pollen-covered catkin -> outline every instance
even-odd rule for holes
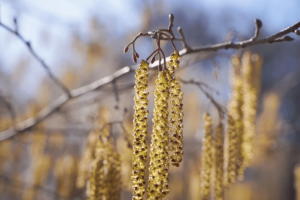
[[[294,187],[296,191],[296,198],[295,198],[296,200],[300,200],[300,165],[298,164],[297,164],[294,169]]]
[[[215,200],[223,200],[223,188],[224,166],[224,140],[223,129],[223,125],[224,124],[220,123],[217,128],[215,136],[215,166],[216,170],[215,179]]]
[[[168,70],[167,77],[169,81],[170,89],[170,98],[171,96],[170,104],[171,104],[170,131],[171,135],[170,140],[170,151],[173,155],[170,157],[172,165],[175,166],[179,167],[180,162],[182,161],[183,151],[183,106],[182,102],[183,98],[183,94],[181,91],[181,86],[178,80],[175,76],[175,74],[174,70],[179,67],[179,61],[180,57],[177,51],[176,51],[170,56],[171,60],[168,64]]]
[[[149,170],[148,193],[148,199],[153,200],[160,199],[169,193],[168,178],[169,163],[168,150],[169,137],[168,133],[169,129],[168,123],[168,106],[169,90],[168,81],[165,72],[161,71],[163,72],[159,72],[158,77],[156,81],[155,98],[155,104],[153,120],[153,130],[150,149],[150,165]]]
[[[87,190],[87,195],[89,198],[89,200],[96,200],[100,199],[113,200],[117,200],[121,197],[119,192],[120,188],[120,164],[119,155],[114,148],[110,141],[108,137],[109,133],[109,126],[105,126],[103,130],[100,138],[97,142],[96,147],[96,153],[95,158],[92,163],[90,179],[88,183]]]
[[[76,187],[78,188],[82,188],[86,186],[86,182],[89,180],[91,164],[92,162],[95,158],[95,154],[96,144],[98,140],[99,134],[99,130],[102,128],[103,124],[107,123],[109,119],[109,112],[108,108],[102,106],[99,110],[99,114],[96,126],[96,128],[89,133],[87,140],[86,148],[85,148],[83,157],[81,158],[78,169],[78,173],[76,183]]]
[[[229,103],[229,116],[231,116],[233,120],[234,125],[237,136],[237,141],[234,140],[234,131],[232,137],[229,137],[229,149],[236,149],[236,152],[228,153],[232,156],[236,153],[236,158],[230,156],[228,166],[231,166],[231,171],[227,171],[232,177],[230,182],[233,182],[233,177],[236,176],[236,170],[240,180],[243,176],[244,171],[243,162],[242,146],[244,137],[243,111],[242,109],[244,100],[243,95],[243,81],[240,61],[238,57],[234,56],[232,59],[232,66],[233,68],[231,82],[232,86],[232,90],[231,99]],[[236,169],[232,166],[236,164]]]
[[[225,162],[227,165],[227,169],[225,177],[227,179],[224,181],[226,186],[227,185],[234,183],[236,180],[236,168],[237,152],[237,148],[236,150],[238,140],[236,129],[235,131],[235,123],[232,117],[233,116],[228,116],[228,123],[226,133],[228,137],[228,149],[224,149],[228,151],[228,158],[227,162]]]
[[[260,75],[261,62],[259,56],[255,54],[251,54],[250,52],[245,52],[242,59],[242,64],[244,79],[243,92],[244,90],[244,104],[243,108],[244,118],[243,120],[244,124],[244,131],[242,147],[242,154],[244,158],[243,163],[243,167],[247,167],[252,164],[253,156],[253,141],[255,133],[255,123],[256,111],[259,81]]]
[[[200,190],[201,200],[208,200],[210,199],[211,181],[211,176],[213,165],[213,154],[212,156],[213,150],[213,139],[212,124],[212,120],[209,114],[207,113],[204,118],[205,133],[204,137],[202,141],[202,151],[201,162],[200,183]]]
[[[57,160],[54,169],[54,174],[56,178],[57,182],[56,183],[56,189],[59,195],[67,197],[70,197],[72,191],[76,173],[76,161],[74,157],[70,155],[67,155]]]
[[[136,82],[135,91],[135,98],[134,96],[135,105],[134,107],[135,111],[133,123],[133,154],[132,165],[133,169],[131,178],[133,183],[133,199],[138,200],[142,199],[145,192],[145,178],[147,151],[146,141],[147,129],[147,116],[149,112],[147,109],[148,103],[147,97],[149,93],[147,91],[149,71],[149,65],[146,61],[142,60],[139,67],[136,71],[135,80],[136,78],[135,84]]]

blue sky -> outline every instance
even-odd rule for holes
[[[68,60],[70,55],[66,52],[57,54],[57,49],[58,45],[65,46],[68,39],[68,35],[71,34],[70,28],[74,28],[84,35],[87,28],[91,15],[97,16],[104,23],[110,25],[111,31],[120,36],[126,36],[126,32],[130,32],[134,30],[138,31],[141,24],[141,15],[142,9],[138,9],[144,4],[139,0],[132,0],[128,1],[122,0],[99,1],[91,0],[23,0],[19,1],[13,0],[0,0],[1,8],[1,21],[13,27],[13,17],[18,17],[19,21],[20,31],[27,39],[31,41],[35,49],[45,60],[57,75],[60,71],[60,61]],[[222,38],[228,30],[233,28],[242,33],[249,33],[249,30],[253,30],[253,25],[249,26],[249,21],[258,18],[262,20],[264,25],[263,28],[269,32],[272,33],[295,23],[300,20],[300,0],[289,0],[285,1],[279,0],[208,0],[188,0],[184,1],[174,0],[165,0],[163,10],[167,15],[179,7],[183,9],[189,15],[189,7],[202,9],[210,16],[208,20],[208,27],[213,34],[219,34]],[[26,55],[26,49],[23,44],[0,28],[0,58],[2,63],[1,70],[9,73],[13,68],[16,63],[17,58]],[[24,80],[24,89],[30,87],[33,92],[38,86],[38,81],[42,79],[45,74],[43,70],[36,61],[32,61],[31,66],[28,70],[28,75]],[[225,13],[231,13],[231,17],[228,21],[228,29],[226,25],[221,29],[217,29],[216,26]],[[48,31],[50,36],[50,40],[46,45],[42,42],[40,34],[43,31]],[[143,1],[149,3],[149,9],[160,9],[159,1]],[[190,13],[191,17],[197,17],[197,13]],[[156,2],[153,6],[151,2]]]

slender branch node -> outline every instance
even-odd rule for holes
[[[254,41],[258,38],[260,33],[260,29],[262,28],[262,21],[258,19],[255,19],[255,29],[256,27],[254,35],[251,39],[253,41]]]

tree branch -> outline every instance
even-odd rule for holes
[[[205,46],[203,47],[193,48],[190,50],[184,49],[180,51],[180,55],[183,56],[188,54],[195,53],[211,51],[216,51],[224,49],[239,49],[248,47],[261,44],[273,43],[277,42],[294,41],[292,40],[294,39],[289,36],[285,36],[288,34],[294,32],[296,35],[297,30],[300,26],[300,20],[299,22],[277,33],[263,39],[255,40],[253,40],[253,38],[257,38],[256,34],[251,38],[250,39],[238,42],[228,42],[212,45]]]
[[[42,58],[39,57],[32,47],[30,42],[25,40],[25,38],[21,35],[19,33],[17,21],[16,17],[14,20],[15,28],[15,30],[12,29],[7,26],[0,21],[0,26],[7,30],[9,32],[15,35],[19,39],[26,45],[30,52],[33,56],[41,65],[45,70],[48,76],[52,79],[54,83],[58,86],[69,96],[71,95],[69,90],[60,80],[56,78],[50,69],[48,65],[44,62]]]
[[[41,121],[46,119],[58,110],[70,100],[76,98],[94,90],[96,90],[105,85],[112,82],[121,77],[129,73],[134,71],[134,66],[130,67],[126,66],[106,77],[100,79],[92,83],[70,91],[67,93],[62,95],[48,107],[39,112],[37,116],[33,118],[28,119],[22,122],[17,124],[14,129],[13,127],[7,130],[0,133],[0,141],[7,139],[21,132],[28,130]],[[207,52],[212,51],[216,51],[224,49],[239,49],[261,44],[280,42],[291,41],[294,39],[286,35],[290,33],[297,33],[297,30],[300,26],[300,20],[299,22],[277,33],[263,39],[252,39],[258,37],[259,31],[256,31],[254,36],[248,40],[232,43],[234,42],[228,42],[205,46],[204,47],[192,48],[189,49],[185,48],[178,53],[182,56],[194,53]],[[23,37],[16,33],[11,29],[3,25],[0,21],[0,26],[1,26],[8,30],[12,33],[16,34],[21,40],[27,44]],[[159,65],[159,61],[156,61],[152,64],[150,64],[149,68],[154,68]],[[224,110],[218,106],[218,103],[215,104],[213,98],[209,98],[220,110]],[[42,61],[34,52],[35,57],[39,60]],[[28,49],[33,52],[29,44]],[[199,86],[200,89],[206,92],[201,86]],[[166,60],[169,61],[171,57],[167,57]],[[45,67],[46,70],[49,70],[49,67]],[[55,78],[52,80],[57,80],[59,84],[60,82]],[[210,97],[209,93],[205,94]],[[45,66],[44,62],[40,62]]]

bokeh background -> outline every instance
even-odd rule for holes
[[[163,1],[127,1],[119,0],[103,1],[87,0],[61,1],[0,0],[0,21],[14,28],[13,18],[18,19],[18,30],[50,67],[53,72],[70,89],[74,89],[102,78],[125,66],[133,66],[131,55],[122,53],[125,45],[131,41],[137,33],[162,28],[168,26],[168,14],[173,13],[175,17],[174,30],[179,26],[183,28],[188,44],[193,47],[218,43],[231,40],[238,41],[252,37],[255,29],[254,19],[259,18],[264,24],[259,37],[265,37],[300,21],[300,0],[283,1],[279,0],[246,0],[242,1],[232,0],[179,1],[175,0]],[[255,46],[250,49],[221,51],[213,53],[204,53],[185,56],[182,60],[182,68],[177,75],[185,80],[204,81],[219,92],[213,96],[219,103],[226,105],[230,96],[230,59],[232,55],[241,55],[244,50],[250,50],[262,56],[263,62],[257,121],[257,155],[253,167],[246,170],[245,179],[232,186],[226,193],[227,199],[252,199],[269,200],[296,199],[295,183],[297,179],[294,169],[300,159],[300,104],[300,38],[291,34],[295,41]],[[76,169],[85,147],[87,136],[94,127],[101,107],[109,110],[109,121],[124,120],[125,127],[130,134],[132,123],[134,87],[134,74],[130,73],[117,81],[118,99],[111,84],[71,101],[37,127],[0,143],[0,199],[85,199],[85,191],[75,187]],[[32,56],[24,44],[12,34],[0,27],[0,94],[12,104],[16,111],[18,121],[34,116],[37,112],[46,107],[63,93],[49,78],[40,64]],[[183,85],[184,97],[185,152],[184,163],[178,168],[171,168],[170,185],[170,193],[165,199],[198,199],[201,144],[203,133],[203,112],[210,112],[214,117],[215,126],[218,121],[217,112],[197,87],[190,85]],[[130,151],[124,140],[124,130],[116,124],[113,129],[117,139],[118,150],[124,155],[122,170],[123,178],[122,199],[131,199],[130,172]],[[149,37],[138,40],[136,46],[141,58],[146,58],[155,48],[155,44]],[[10,113],[3,102],[0,106],[1,131],[11,126]],[[57,168],[73,172],[63,178],[55,172]],[[149,90],[153,93],[156,70],[151,70],[152,77]],[[59,181],[71,180],[64,190],[59,191]],[[167,56],[172,52],[171,44],[163,43]],[[34,158],[38,155],[47,160],[40,163]],[[152,115],[153,100],[150,100],[150,115]],[[176,42],[177,48],[182,49],[181,43]],[[128,111],[124,117],[123,111],[126,107]]]

